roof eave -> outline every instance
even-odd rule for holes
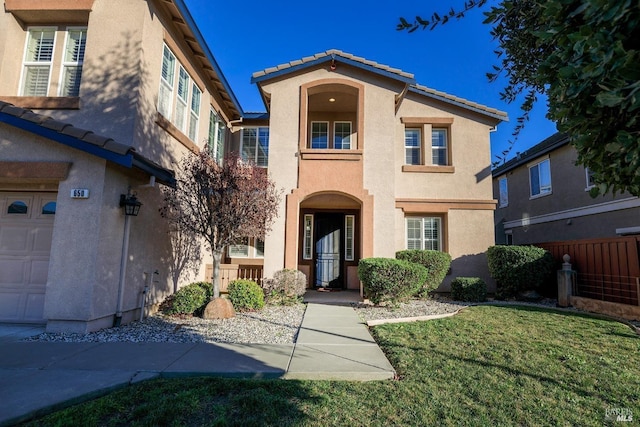
[[[523,153],[520,153],[519,156],[496,168],[492,172],[492,177],[494,178],[498,177],[534,160],[535,159],[545,155],[552,151],[569,143],[570,142],[569,137],[558,132],[527,150]],[[558,138],[558,140],[541,150],[537,151],[536,147],[542,144],[552,138]]]
[[[461,108],[472,111],[479,114],[492,118],[500,122],[504,121],[508,121],[508,117],[505,112],[497,111],[490,111],[485,109],[479,108],[476,106],[457,101],[440,95],[428,92],[414,86],[409,87],[409,91],[430,98]]]
[[[192,30],[197,42],[203,50],[207,60],[210,62],[223,87],[231,99],[234,106],[237,111],[239,117],[243,116],[244,113],[240,104],[224,75],[219,65],[210,50],[206,42],[193,18],[183,0],[174,0],[177,8],[185,20],[187,24]]]

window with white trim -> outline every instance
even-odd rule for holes
[[[79,92],[86,42],[87,28],[69,28],[66,34],[66,38],[64,56],[62,66],[62,77],[59,92],[61,96],[78,96]]]
[[[329,122],[311,122],[311,148],[318,149],[327,149],[329,146]]]
[[[498,180],[499,186],[499,207],[504,207],[508,206],[508,184],[507,179],[508,178],[504,177]]]
[[[161,79],[158,97],[158,102],[157,111],[166,118],[178,129],[193,141],[197,141],[197,133],[202,91],[198,87],[186,70],[176,59],[176,57],[166,44],[163,47],[163,55],[161,69]]]
[[[541,196],[552,193],[550,166],[550,161],[548,158],[529,167],[530,185],[530,196],[533,197]]]
[[[209,128],[207,146],[209,153],[216,161],[220,162],[224,156],[224,148],[226,128],[225,124],[216,113],[213,109],[210,109],[209,122]]]
[[[355,226],[355,215],[345,215],[345,256],[344,254],[345,261],[353,261],[355,258],[355,240],[354,236]]]
[[[407,239],[406,243],[407,249],[434,250],[442,250],[442,219],[439,217],[406,217],[406,235]]]
[[[313,259],[313,220],[314,218],[312,214],[305,214],[304,217],[304,225],[303,248],[303,260],[309,260]]]
[[[43,97],[48,96],[53,73],[55,45],[58,29],[57,27],[36,27],[28,29],[27,33],[20,91],[20,95]],[[59,75],[57,95],[78,97],[79,92],[86,41],[86,27],[69,27],[64,30],[65,36],[64,40],[65,46],[60,63]]]
[[[264,167],[268,167],[269,135],[269,127],[246,127],[242,129],[241,144],[241,155],[243,160],[255,163],[257,166]]]
[[[417,128],[409,128],[405,130],[405,164],[412,165],[417,165],[421,164],[421,130]]]
[[[432,165],[436,165],[443,166],[448,165],[447,138],[447,129],[441,128],[432,128],[432,140],[431,144],[432,150]]]
[[[228,256],[231,258],[264,258],[264,241],[260,239],[252,238],[243,238],[236,244],[228,246]]]
[[[343,121],[335,121],[334,124],[334,149],[343,149],[347,150],[351,149],[351,142],[352,126],[351,122]]]

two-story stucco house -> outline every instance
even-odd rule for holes
[[[491,225],[495,203],[492,197],[490,171],[490,131],[506,117],[505,113],[418,85],[411,74],[336,50],[331,50],[254,73],[252,80],[257,86],[266,106],[267,114],[246,117],[235,129],[236,147],[244,156],[268,167],[269,174],[286,195],[280,207],[280,214],[271,232],[255,253],[250,247],[244,254],[258,253],[263,257],[266,276],[283,267],[302,270],[307,276],[310,286],[358,289],[357,266],[360,259],[370,257],[394,257],[396,251],[404,249],[435,249],[449,252],[453,256],[452,275],[480,275],[487,279],[485,250],[494,243]]]
[[[49,331],[87,332],[138,318],[142,303],[157,304],[173,289],[172,264],[177,249],[159,211],[162,186],[176,186],[174,169],[185,153],[207,150],[219,158],[232,151],[265,168],[283,194],[276,223],[264,241],[248,240],[228,248],[226,264],[259,266],[266,278],[282,268],[297,268],[307,274],[309,286],[358,289],[357,264],[364,257],[393,257],[397,249],[418,248],[447,251],[453,258],[451,277],[465,275],[488,277],[485,250],[494,243],[490,148],[490,132],[507,114],[416,84],[412,74],[334,50],[255,73],[253,79],[266,106],[265,113],[244,113],[182,0],[4,0],[4,11],[0,17],[0,321],[46,323]],[[178,282],[205,279],[206,252],[196,276],[181,275]],[[140,209],[137,216],[126,216],[123,204]]]
[[[47,330],[84,332],[110,326],[137,318],[145,284],[150,288],[149,302],[160,302],[173,287],[169,272],[174,251],[164,220],[159,216],[160,186],[175,186],[173,167],[187,151],[222,148],[231,122],[243,116],[235,97],[182,1],[104,0],[5,0],[0,15],[0,322],[47,322]],[[141,204],[138,217],[125,217],[119,200],[131,192]]]
[[[588,168],[576,165],[577,153],[565,134],[556,133],[493,170],[494,194],[498,202],[495,218],[496,242],[500,244],[528,244],[583,239],[606,238],[640,233],[640,199],[624,193],[615,195],[609,194],[594,198],[588,193],[594,183]]]

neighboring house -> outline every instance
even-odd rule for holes
[[[221,154],[230,123],[243,117],[241,110],[182,0],[39,0],[5,0],[0,15],[0,322],[46,322],[48,331],[84,332],[112,326],[115,318],[124,323],[138,317],[144,286],[151,285],[151,302],[160,302],[173,287],[169,269],[175,252],[164,220],[159,216],[160,185],[176,185],[172,169],[184,153],[206,148]],[[138,216],[126,221],[119,201],[130,189],[142,204]]]
[[[451,277],[473,275],[488,279],[485,252],[494,242],[489,133],[507,114],[417,84],[411,74],[334,50],[258,72],[253,77],[267,108],[265,113],[244,113],[182,0],[4,0],[4,12],[0,17],[0,322],[46,322],[48,331],[87,332],[138,318],[145,286],[150,287],[150,303],[158,303],[173,290],[176,254],[181,251],[157,209],[161,206],[160,186],[176,186],[173,169],[186,152],[208,150],[220,160],[229,151],[239,151],[244,159],[266,168],[277,187],[284,190],[278,218],[265,241],[250,239],[228,248],[226,263],[259,269],[266,277],[283,268],[301,269],[309,278],[309,285],[358,289],[357,264],[365,257],[393,257],[398,249],[415,248],[447,251],[453,258]],[[134,194],[142,205],[137,217],[125,216],[120,201]],[[205,252],[195,279],[203,280],[208,256]],[[183,273],[177,281],[180,286],[191,277]]]
[[[396,251],[406,249],[432,249],[449,252],[453,259],[451,277],[473,275],[488,279],[485,252],[494,242],[492,223],[495,204],[492,195],[490,173],[490,131],[507,117],[505,113],[418,85],[412,74],[336,50],[330,50],[255,73],[252,80],[257,86],[267,109],[267,114],[246,115],[234,129],[234,146],[244,157],[268,168],[269,175],[285,193],[273,229],[263,242],[253,242],[247,247],[230,249],[230,256],[261,257],[267,277],[283,267],[300,270],[307,275],[309,286],[359,289],[357,266],[360,259],[370,257],[394,257]]]
[[[577,153],[565,135],[557,133],[493,170],[494,195],[498,202],[495,218],[496,240],[497,244],[526,244],[558,241],[612,237],[630,234],[640,234],[640,199],[624,193],[615,195],[610,194],[592,198],[588,191],[594,184],[588,169],[576,164]]]

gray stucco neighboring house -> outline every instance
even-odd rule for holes
[[[611,237],[630,234],[640,234],[640,199],[624,193],[615,195],[609,194],[592,198],[588,191],[594,184],[588,168],[576,164],[577,154],[566,135],[556,133],[496,168],[492,171],[494,196],[498,201],[495,218],[496,244],[523,244],[582,239]]]

